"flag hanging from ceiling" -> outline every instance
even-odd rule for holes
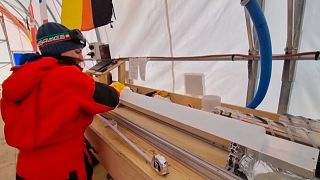
[[[61,23],[71,29],[79,29],[84,31],[88,30],[108,24],[112,22],[111,19],[114,12],[113,7],[112,0],[62,0],[62,6]]]

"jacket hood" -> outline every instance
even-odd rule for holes
[[[57,61],[56,59],[49,57],[44,57],[35,61],[26,63],[26,64],[20,66],[16,66],[11,69],[13,72],[3,83],[2,85],[3,89],[3,98],[6,98],[7,100],[14,101],[20,101],[22,100],[30,94],[37,86],[39,82],[43,79],[46,74],[47,71],[52,68],[58,66]]]

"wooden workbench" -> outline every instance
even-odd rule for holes
[[[151,156],[158,153],[165,156],[169,164],[169,168],[170,174],[164,177],[159,176],[137,153],[110,128],[105,126],[100,120],[96,119],[95,120],[86,132],[86,136],[98,153],[96,155],[102,165],[111,176],[115,179],[204,179],[192,170],[186,167],[182,164],[173,159],[156,148],[130,132],[126,129],[119,127],[119,130],[123,133],[140,148]],[[164,125],[152,117],[147,116],[125,106],[121,106],[112,112],[119,114],[139,126],[144,128],[158,136],[166,140],[219,167],[224,168],[226,165],[229,153],[228,148],[229,142],[226,142],[224,148],[218,148],[189,135],[181,132],[171,127]],[[171,101],[175,103],[200,109],[201,105],[201,99],[172,93],[169,93]],[[148,88],[130,85],[130,88],[139,93],[146,94],[156,90]],[[254,110],[253,113],[276,120],[277,120],[278,116],[274,114],[261,111]],[[246,112],[253,111],[249,109],[226,104],[222,104],[223,106]]]
[[[105,126],[102,122],[97,119],[95,119],[91,126],[86,130],[86,137],[97,152],[96,156],[99,160],[101,164],[112,177],[111,178],[124,180],[129,179],[137,180],[138,179],[187,179],[204,179],[194,172],[160,151],[156,148],[130,132],[129,131],[118,126],[118,129],[124,134],[141,149],[149,155],[158,154],[165,156],[169,164],[169,169],[170,173],[164,177],[160,176],[152,169],[150,165],[145,162],[132,148],[115,133],[113,132],[111,128]],[[197,151],[203,150],[203,154],[207,154],[205,148],[200,147],[196,144],[193,144],[194,140],[181,138],[178,141],[184,142],[186,146],[189,142],[189,146],[194,146],[194,149],[198,149]],[[170,132],[165,129],[161,132],[165,135],[172,133],[172,129]],[[222,159],[226,158],[227,154],[226,152],[220,152]],[[126,115],[130,116],[134,114],[129,113]],[[221,160],[221,164],[223,167],[223,160]],[[175,133],[171,135],[174,137]]]

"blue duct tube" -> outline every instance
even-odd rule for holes
[[[265,96],[267,92],[270,82],[272,67],[272,53],[271,40],[267,23],[263,13],[259,5],[256,0],[246,0],[242,0],[241,4],[242,4],[246,1],[245,3],[245,7],[246,7],[250,15],[257,33],[259,45],[260,55],[260,78],[258,88],[254,97],[251,102],[246,106],[249,108],[255,109],[253,108],[255,108],[261,103]]]

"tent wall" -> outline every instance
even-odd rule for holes
[[[232,53],[247,54],[249,49],[244,12],[244,8],[240,5],[240,1],[228,0],[175,0],[171,1],[159,0],[113,0],[116,18],[112,28],[108,25],[97,29],[101,41],[110,44],[111,54],[113,58],[126,57],[167,56],[187,56]],[[223,102],[237,105],[245,106],[248,80],[248,69],[246,61],[236,62],[219,61],[209,62],[198,61],[192,62],[179,61],[174,63],[167,61],[163,62],[148,62],[146,81],[137,80],[133,83],[159,89],[172,90],[175,86],[175,92],[184,93],[184,73],[205,73],[206,94],[213,94],[221,96]],[[318,108],[320,104],[319,82],[320,76],[320,66],[318,61],[298,61],[289,106],[289,113],[319,119],[320,115]],[[265,14],[268,23],[272,41],[273,54],[283,54],[286,46],[287,36],[287,0],[278,0],[276,1],[265,1]],[[300,47],[298,52],[315,51],[320,50],[320,36],[318,20],[320,16],[318,9],[320,2],[316,0],[307,0],[303,23]],[[277,111],[280,95],[283,61],[274,61],[270,87],[264,100],[258,109],[275,112]],[[59,17],[61,13],[61,0],[48,1],[49,12],[48,10],[49,21],[60,21]],[[90,42],[94,42],[98,40],[96,31],[89,31],[84,33]],[[35,14],[38,21],[40,21],[39,10],[35,8]],[[28,48],[26,44],[18,48]],[[88,66],[93,65],[90,61]],[[170,48],[172,44],[172,53]]]
[[[320,65],[319,61],[298,61],[296,70],[296,74],[291,97],[289,108],[289,113],[299,115],[303,115],[307,117],[312,117],[320,119],[320,109],[319,111],[320,103]],[[301,40],[300,51],[320,51],[320,35],[319,26],[320,12],[318,7],[320,7],[320,1],[316,0],[306,0],[306,6]]]

